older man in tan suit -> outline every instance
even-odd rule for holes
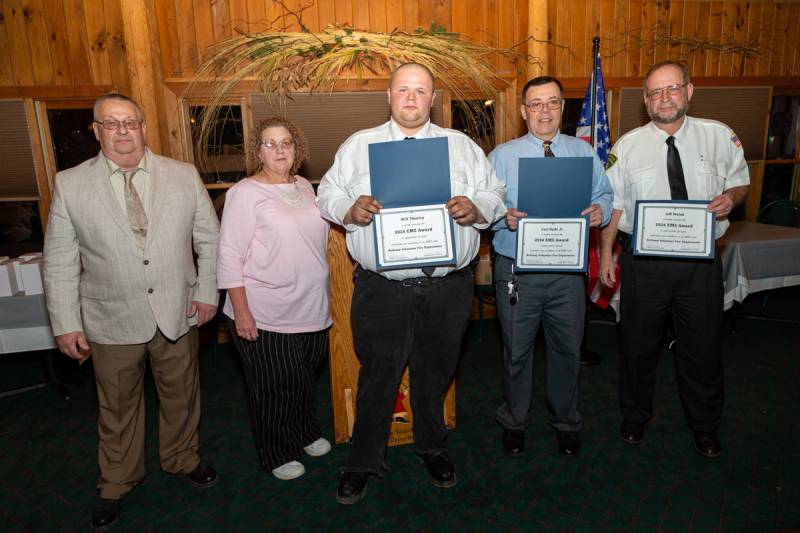
[[[159,439],[161,468],[168,473],[185,475],[192,484],[205,489],[217,482],[217,473],[198,456],[198,429],[200,402],[197,355],[198,341],[197,327],[215,316],[217,299],[215,272],[219,220],[194,166],[154,154],[145,145],[146,128],[139,105],[122,94],[109,94],[95,103],[93,128],[102,150],[96,157],[56,175],[54,195],[45,240],[45,280],[48,308],[57,345],[64,354],[81,361],[92,355],[99,403],[99,498],[90,523],[95,530],[107,530],[118,518],[124,498],[144,477],[145,412],[143,390],[145,360],[149,358],[159,398]],[[191,251],[197,253],[197,270]]]

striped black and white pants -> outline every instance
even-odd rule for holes
[[[304,333],[279,333],[258,329],[258,337],[254,342],[243,339],[236,334],[235,321],[229,320],[230,331],[240,355],[249,399],[251,424],[261,465],[269,471],[301,457],[303,447],[309,445],[321,436],[315,408],[315,380],[318,367],[328,352],[328,330]]]

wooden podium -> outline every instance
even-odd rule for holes
[[[353,271],[356,265],[349,255],[346,246],[344,229],[339,226],[332,226],[329,233],[328,250],[328,259],[330,267],[331,291],[331,311],[333,323],[330,333],[330,379],[334,419],[335,439],[337,443],[347,442],[351,438],[355,416],[358,376],[360,366],[354,350],[350,318],[350,312],[353,289]],[[392,446],[413,443],[413,415],[410,405],[410,391],[408,385],[408,368],[406,368],[399,387],[388,444]],[[455,428],[455,380],[452,381],[446,395],[444,405],[445,422],[448,428]]]

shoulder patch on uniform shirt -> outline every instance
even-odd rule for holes
[[[608,156],[608,160],[605,167],[605,170],[609,170],[617,161],[619,159],[613,154],[609,154]]]
[[[731,140],[738,148],[742,148],[742,144],[737,135],[735,133],[731,135]]]

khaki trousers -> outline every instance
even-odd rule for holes
[[[168,340],[159,330],[148,343],[129,345],[107,345],[91,343],[93,361],[99,406],[98,429],[99,437],[98,458],[100,473],[98,486],[101,498],[116,499],[126,496],[145,476],[145,408],[143,388],[146,360],[149,356],[153,376],[159,399],[159,452],[161,468],[168,473],[189,473],[199,464],[198,449],[198,426],[200,414],[200,401],[198,359],[198,328],[192,327],[187,333],[175,341]]]

